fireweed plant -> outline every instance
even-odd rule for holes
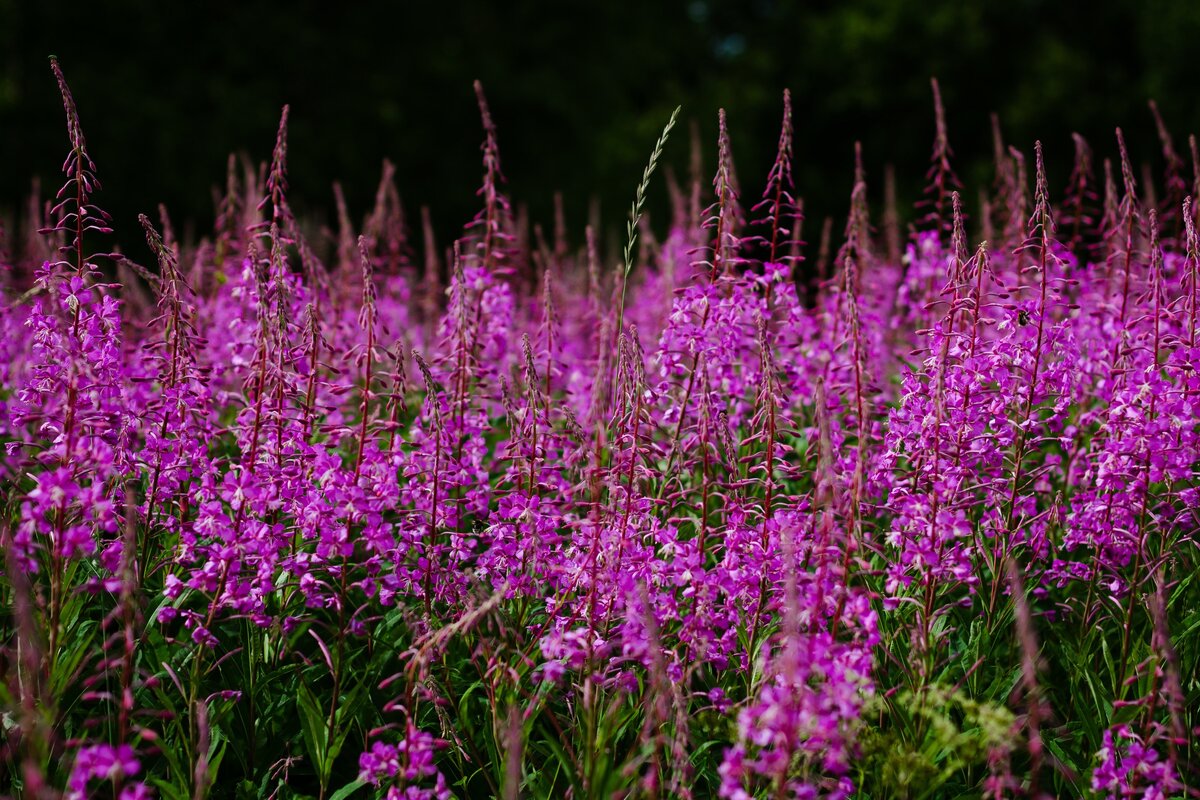
[[[1068,187],[1056,197],[1046,178],[1043,150],[1008,147],[994,119],[996,177],[968,218],[937,88],[930,185],[906,236],[892,197],[877,236],[860,156],[840,247],[827,223],[811,270],[794,175],[792,100],[786,92],[777,154],[760,197],[745,193],[733,165],[733,123],[720,113],[714,178],[671,187],[674,214],[660,239],[642,209],[676,117],[672,114],[637,187],[620,259],[602,254],[592,228],[574,245],[559,214],[550,242],[507,199],[496,127],[477,83],[484,133],[480,211],[449,250],[440,251],[424,208],[421,258],[388,162],[370,215],[356,227],[336,186],[337,231],[316,231],[296,218],[288,199],[288,108],[269,165],[231,161],[212,236],[193,244],[176,239],[165,209],[141,218],[148,250],[128,257],[104,252],[110,221],[96,201],[101,186],[67,82],[52,60],[68,121],[64,185],[50,202],[34,197],[25,228],[0,237],[0,407],[3,573],[0,583],[0,792],[23,798],[660,798],[1196,797],[1200,716],[1200,318],[1199,158],[1185,165],[1155,107],[1166,171],[1161,187],[1139,186],[1120,131],[1103,167],[1078,135]]]

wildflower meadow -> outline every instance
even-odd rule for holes
[[[385,162],[372,212],[357,221],[335,185],[327,227],[292,212],[286,106],[269,164],[232,157],[209,234],[178,237],[165,207],[145,209],[144,248],[116,253],[100,187],[105,153],[92,151],[62,68],[51,60],[66,119],[62,189],[31,199],[22,224],[0,234],[0,795],[30,799],[449,798],[1183,798],[1200,796],[1200,236],[1200,156],[1194,136],[1181,148],[1156,109],[1163,169],[1136,171],[1119,128],[1111,142],[1006,142],[994,117],[994,179],[967,192],[959,180],[936,81],[933,85],[927,190],[915,205],[897,200],[894,179],[856,169],[853,186],[794,186],[794,98],[784,92],[777,157],[764,179],[734,170],[738,122],[722,113],[692,152],[690,176],[666,169],[667,153],[684,149],[680,111],[663,121],[621,229],[530,224],[508,200],[497,131],[480,84],[482,163],[477,214],[451,243],[437,241],[428,211],[403,206],[394,165]],[[845,197],[844,222],[804,220],[802,194]],[[1044,163],[1071,169],[1066,185],[1050,185]]]

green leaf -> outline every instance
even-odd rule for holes
[[[350,731],[354,729],[353,723],[361,705],[364,705],[364,699],[369,695],[364,690],[365,684],[359,684],[337,707],[334,717],[334,738],[329,743],[329,751],[326,755],[331,769],[334,761],[342,750]]]
[[[159,795],[166,800],[190,800],[191,796],[191,792],[189,787],[176,785],[164,779],[155,777],[152,781],[158,791]]]
[[[367,783],[359,778],[350,783],[330,795],[329,800],[344,800],[361,788]]]
[[[1069,755],[1068,756],[1056,739],[1052,737],[1043,737],[1042,741],[1048,750],[1054,758],[1071,771],[1075,775],[1079,775],[1081,772],[1080,768]],[[1079,788],[1074,780],[1070,780],[1070,785],[1078,792]],[[1066,779],[1066,774],[1062,776]]]
[[[210,778],[215,778],[221,763],[227,751],[227,746],[229,742],[229,738],[225,735],[221,728],[215,727],[212,730],[212,738],[207,758]]]
[[[327,752],[327,735],[326,718],[315,695],[305,682],[300,681],[297,686],[297,706],[300,712],[302,732],[306,748],[319,776],[323,778],[328,775]]]
[[[80,666],[90,653],[97,629],[93,622],[73,620],[73,624],[63,624],[63,635],[58,644],[58,654],[54,664],[54,671],[49,680],[50,694],[57,699],[65,697],[72,682],[77,676]],[[69,612],[64,609],[64,616]]]

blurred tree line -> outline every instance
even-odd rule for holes
[[[293,203],[302,214],[331,216],[331,181],[341,180],[356,218],[369,210],[383,157],[392,159],[411,222],[419,205],[429,204],[443,244],[476,212],[481,132],[471,86],[482,79],[499,129],[502,160],[513,199],[528,204],[534,219],[550,220],[554,192],[561,189],[575,241],[579,241],[590,198],[598,199],[606,226],[618,229],[652,143],[675,104],[696,124],[705,147],[704,178],[712,171],[718,107],[726,107],[742,188],[748,200],[759,192],[776,144],[783,87],[791,88],[795,102],[797,190],[809,207],[808,239],[817,238],[815,218],[843,214],[851,188],[854,140],[862,141],[873,200],[881,199],[884,164],[895,164],[903,214],[920,193],[934,132],[929,76],[941,80],[956,167],[967,183],[966,202],[991,175],[990,111],[999,113],[1007,141],[1031,153],[1034,138],[1043,139],[1053,188],[1060,189],[1072,166],[1071,131],[1083,133],[1101,157],[1115,153],[1113,126],[1123,125],[1136,158],[1156,165],[1162,160],[1146,100],[1155,98],[1186,160],[1187,133],[1200,131],[1195,48],[1200,39],[1200,4],[1192,0],[813,0],[697,0],[632,3],[536,2],[532,0],[368,3],[169,3],[0,0],[0,209],[15,214],[34,174],[52,192],[67,145],[61,105],[46,57],[57,54],[71,84],[105,191],[97,198],[113,215],[120,241],[130,253],[142,253],[136,215],[165,202],[180,229],[208,230],[213,216],[211,188],[223,182],[226,155],[237,150],[268,158],[281,105],[291,103],[290,165]],[[688,149],[685,124],[668,147],[667,162],[686,178]],[[658,183],[652,208],[661,223],[666,193]]]

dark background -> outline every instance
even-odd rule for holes
[[[884,164],[895,163],[904,213],[919,194],[934,133],[928,78],[937,74],[943,85],[951,140],[969,205],[991,174],[990,111],[999,112],[1007,141],[1030,153],[1035,137],[1044,141],[1053,191],[1060,191],[1071,167],[1073,129],[1087,136],[1100,157],[1114,154],[1113,126],[1124,126],[1136,160],[1162,163],[1146,99],[1155,97],[1186,161],[1188,133],[1200,130],[1196,53],[1200,43],[1200,1],[1132,0],[1126,2],[875,0],[801,3],[790,0],[703,0],[635,3],[510,0],[405,3],[259,2],[0,2],[0,213],[17,214],[34,174],[52,191],[68,145],[60,100],[46,57],[56,53],[70,82],[105,191],[95,199],[112,213],[119,240],[132,255],[145,257],[135,215],[166,202],[180,230],[190,221],[203,233],[213,222],[211,187],[222,184],[227,153],[244,150],[257,160],[269,157],[281,104],[292,104],[290,162],[293,205],[304,215],[330,217],[332,180],[342,180],[356,220],[369,209],[383,157],[393,159],[411,223],[420,204],[430,205],[443,246],[477,210],[480,129],[471,80],[482,79],[498,126],[503,165],[514,201],[529,204],[534,220],[550,221],[553,191],[561,189],[576,243],[592,196],[600,200],[606,226],[619,227],[657,133],[675,105],[683,104],[683,123],[668,148],[667,161],[686,177],[689,121],[697,122],[705,145],[705,181],[711,179],[718,107],[726,107],[743,194],[757,197],[777,140],[781,90],[789,86],[795,98],[797,192],[806,198],[810,218],[843,213],[851,187],[853,140],[862,140],[873,201],[880,200]],[[657,177],[653,201],[661,227],[665,190]]]

